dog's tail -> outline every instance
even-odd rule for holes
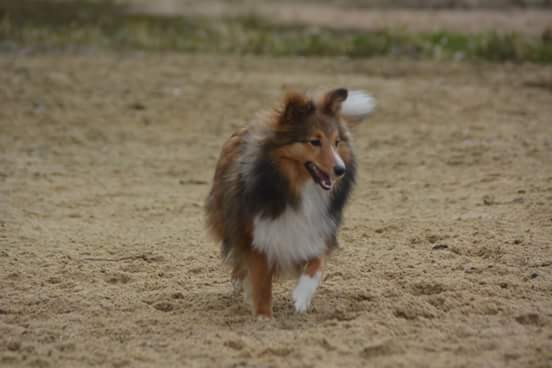
[[[375,99],[364,91],[356,90],[349,91],[349,92],[347,97],[343,103],[341,109],[341,115],[347,122],[352,123],[357,123],[363,120],[374,110],[375,106]]]

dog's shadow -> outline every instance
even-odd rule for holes
[[[374,298],[367,293],[328,289],[324,288],[318,292],[314,299],[312,310],[305,314],[296,314],[290,292],[286,293],[282,291],[274,294],[273,305],[274,320],[282,322],[280,327],[284,329],[295,329],[306,323],[326,321],[350,321],[355,319],[363,313],[369,312],[372,308]],[[183,299],[172,301],[175,306],[173,313],[180,314],[194,314],[198,316],[198,320],[206,321],[216,324],[228,325],[245,324],[256,321],[251,311],[251,307],[244,301],[243,295],[234,293],[230,290],[227,291],[218,291],[198,292],[187,294]]]

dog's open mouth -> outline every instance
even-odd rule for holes
[[[325,173],[325,172],[321,170],[312,162],[307,162],[305,165],[307,169],[311,175],[314,181],[318,184],[325,190],[330,190],[332,186],[332,181],[329,175]]]

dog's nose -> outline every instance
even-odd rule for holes
[[[335,175],[339,177],[344,175],[346,171],[346,170],[345,166],[338,165],[334,167],[334,171]]]

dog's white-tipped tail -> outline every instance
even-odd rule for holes
[[[345,119],[353,122],[357,122],[362,120],[368,116],[375,108],[375,101],[373,97],[363,91],[357,90],[352,90],[354,91],[349,91],[348,96],[342,105],[341,110],[341,114]]]

